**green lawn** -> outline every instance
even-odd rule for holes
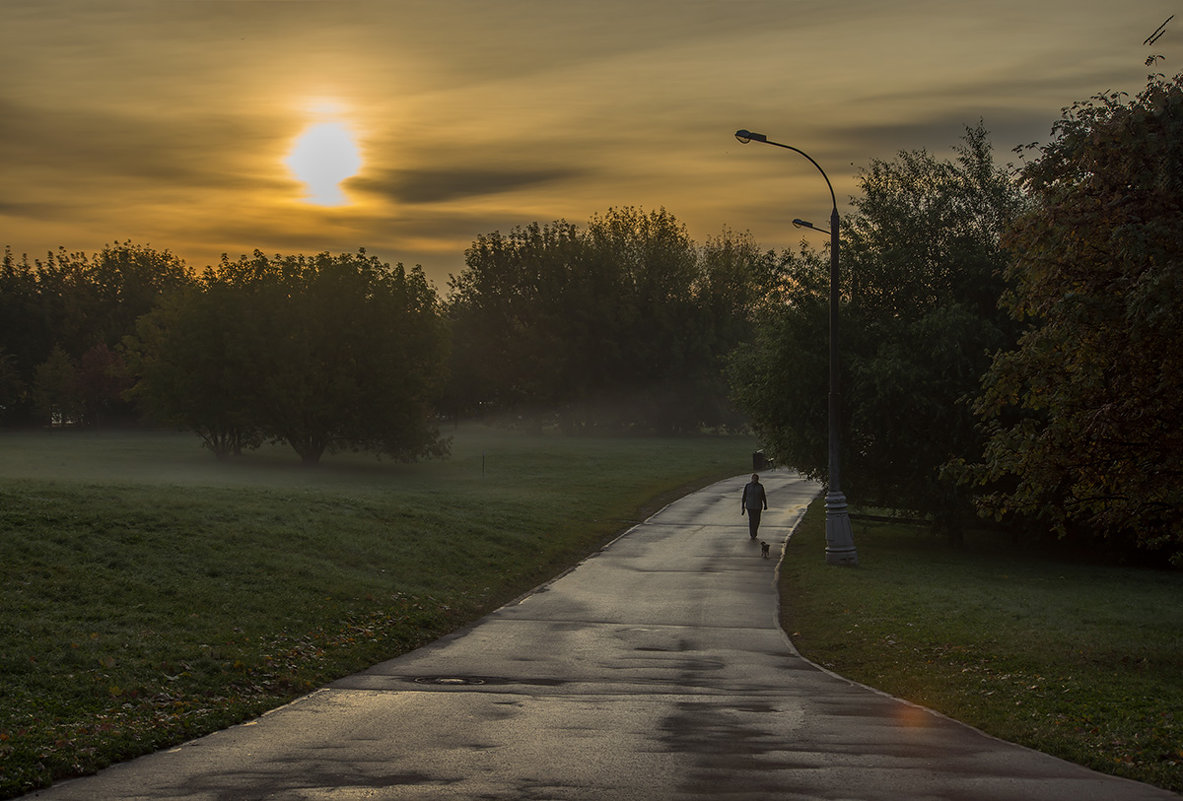
[[[50,432],[0,434],[0,799],[242,721],[333,679],[427,643],[552,577],[649,512],[693,487],[749,470],[753,440],[741,437],[592,439],[533,434],[467,426],[454,431],[452,458],[415,464],[380,462],[362,455],[329,456],[319,468],[304,468],[286,448],[266,449],[229,464],[218,463],[192,436],[175,434]]]
[[[824,507],[814,504],[790,542],[782,571],[782,622],[803,655],[841,675],[936,710],[999,737],[1100,770],[1183,792],[1183,571],[1159,571],[1050,559],[986,533],[970,537],[965,549],[953,549],[921,528],[856,522],[853,528],[861,565],[855,569],[827,566],[824,561]]]

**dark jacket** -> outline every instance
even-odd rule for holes
[[[744,487],[742,499],[742,505],[749,510],[759,510],[768,508],[765,490],[763,485],[757,482],[750,482]]]

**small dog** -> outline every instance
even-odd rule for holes
[[[770,547],[768,543],[764,541],[760,542],[762,557],[766,559],[769,558],[769,553]]]

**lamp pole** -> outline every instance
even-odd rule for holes
[[[795,147],[770,140],[765,135],[741,129],[734,134],[741,143],[756,141],[794,151],[809,160],[821,174],[831,192],[832,210],[830,222],[831,255],[829,313],[829,384],[828,407],[828,469],[829,479],[826,497],[826,560],[828,564],[854,566],[858,564],[857,552],[854,545],[846,498],[841,490],[839,445],[840,419],[840,395],[838,339],[839,323],[839,216],[833,186],[821,166],[805,152]],[[809,223],[798,219],[793,221],[794,225],[825,232]]]

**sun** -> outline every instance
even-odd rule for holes
[[[321,206],[343,206],[350,202],[340,186],[343,181],[359,172],[363,162],[353,129],[341,118],[343,112],[340,105],[330,101],[318,101],[306,107],[314,117],[295,140],[284,162],[296,178],[305,184],[307,192],[305,202]]]

